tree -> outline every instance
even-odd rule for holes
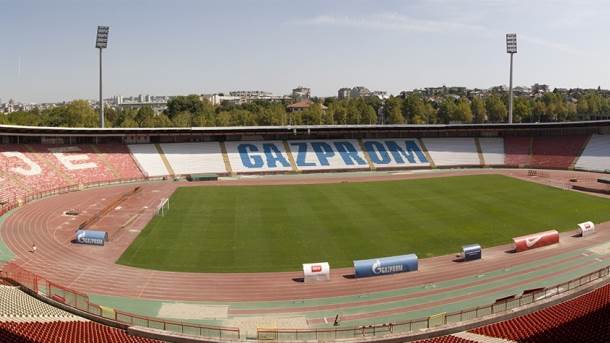
[[[310,107],[304,110],[300,113],[302,117],[303,124],[308,125],[322,125],[322,109],[320,103],[313,103]]]
[[[167,106],[166,115],[171,119],[179,113],[182,112],[190,112],[191,114],[202,113],[209,111],[209,102],[204,103],[198,95],[193,94],[186,96],[178,96],[173,98],[168,101]]]
[[[143,124],[146,123],[151,123],[155,115],[154,110],[149,106],[144,106],[139,109],[138,108],[137,114],[136,114],[134,119],[138,124],[141,127],[148,127]]]
[[[486,110],[488,117],[488,121],[496,123],[501,122],[505,122],[507,117],[507,110],[505,105],[501,99],[496,95],[490,95],[485,101]]]
[[[450,120],[452,122],[471,123],[473,117],[471,109],[470,104],[466,98],[460,98],[457,102],[453,108],[453,112],[451,113]]]
[[[119,126],[122,128],[134,128],[138,127],[138,123],[133,119],[131,118],[127,118],[121,122]]]
[[[227,111],[223,111],[219,113],[218,113],[215,119],[215,125],[218,126],[230,126],[231,124],[231,114]]]
[[[487,119],[487,114],[484,102],[480,97],[476,96],[471,100],[471,110],[473,117],[473,122],[476,123],[484,123]]]
[[[191,113],[184,111],[176,114],[171,120],[174,127],[190,127],[192,126],[192,122]]]
[[[154,117],[153,121],[154,127],[170,127],[172,126],[172,122],[167,115],[166,115],[162,113]]]
[[[391,97],[386,100],[384,107],[384,113],[387,120],[389,124],[405,124],[405,119],[402,112],[402,103],[398,97]]]
[[[513,121],[515,122],[532,121],[532,116],[530,104],[526,99],[519,97],[514,98],[513,113]]]
[[[442,100],[442,101],[439,107],[438,112],[438,119],[441,123],[448,124],[452,119],[456,111],[456,105],[452,97],[447,97]]]
[[[415,93],[410,93],[405,99],[403,109],[404,116],[407,118],[407,123],[420,124],[427,123],[429,119],[428,109],[426,105],[420,95]]]

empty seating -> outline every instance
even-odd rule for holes
[[[575,299],[523,316],[518,317],[507,321],[496,323],[472,330],[472,332],[483,335],[525,342],[610,342],[610,285],[605,286]]]
[[[524,167],[529,165],[530,159],[530,153],[531,137],[515,137],[509,136],[504,138],[505,165],[515,167]]]
[[[146,338],[128,335],[125,331],[93,322],[62,322],[58,321],[45,323],[31,322],[27,323],[17,322],[0,322],[0,342],[7,343],[37,342],[44,343],[78,343],[89,342],[93,343],[98,342],[120,343],[124,342],[145,343],[154,343],[159,341]]]
[[[591,136],[589,141],[579,158],[575,166],[576,169],[595,171],[610,171],[610,135],[598,135],[596,134]]]
[[[160,154],[154,144],[137,144],[133,145],[127,145],[138,165],[144,174],[149,177],[165,176],[170,174],[164,164]]]
[[[428,151],[432,159],[437,166],[476,166],[480,165],[480,161],[475,143],[474,138],[423,138],[422,140]]]
[[[564,136],[554,136],[550,137],[538,136],[533,138],[532,151],[532,157],[530,161],[530,166],[538,168],[544,168],[565,169],[569,168],[578,156],[587,140],[589,136],[581,135],[570,136],[566,135]]]
[[[32,318],[43,317],[70,318],[77,320],[76,316],[40,301],[23,292],[16,287],[0,285],[0,308],[0,321],[6,320],[7,318],[24,317]]]
[[[184,175],[200,173],[225,173],[226,171],[224,162],[220,148],[219,142],[206,142],[204,143],[174,143],[160,144],[161,148],[173,170],[176,175]]]
[[[501,166],[505,164],[504,142],[502,138],[490,138],[479,138],[479,142],[481,150],[482,156],[486,166]]]
[[[126,145],[114,144],[102,144],[91,147],[98,151],[101,158],[106,160],[117,176],[122,179],[126,179],[141,178],[143,175],[133,159],[129,150]]]
[[[416,341],[416,343],[473,343],[477,342],[477,341],[465,339],[458,337],[450,335],[446,336],[437,337],[429,339]]]
[[[124,146],[116,145],[97,146],[87,145],[53,146],[37,145],[0,145],[0,175],[2,184],[7,181],[21,189],[21,195],[44,192],[72,185],[85,184],[110,181],[123,178],[134,178],[143,176]]]

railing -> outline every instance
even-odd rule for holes
[[[282,341],[305,340],[330,340],[369,337],[378,337],[390,335],[397,335],[412,333],[418,330],[433,328],[449,324],[471,320],[490,315],[505,313],[515,308],[539,302],[553,296],[562,294],[579,288],[599,279],[609,276],[610,272],[610,265],[572,280],[542,289],[536,290],[517,297],[499,300],[491,304],[466,309],[459,311],[447,313],[440,313],[432,316],[405,321],[346,328],[342,327],[317,329],[257,329],[257,340],[277,340]]]
[[[8,263],[0,273],[0,277],[10,280],[41,295],[89,314],[95,316],[131,326],[141,326],[149,328],[163,330],[175,333],[229,340],[240,340],[240,328],[203,325],[167,320],[139,315],[92,303],[89,299],[88,295],[59,285],[28,271],[13,263]]]

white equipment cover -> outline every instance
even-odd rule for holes
[[[330,280],[330,267],[328,262],[322,262],[318,263],[307,263],[303,264],[304,282],[326,281]]]

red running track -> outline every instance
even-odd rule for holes
[[[424,285],[505,268],[593,245],[610,239],[610,224],[601,224],[598,234],[585,238],[573,238],[570,233],[562,234],[561,243],[555,246],[516,254],[507,254],[508,245],[485,249],[485,259],[468,263],[455,263],[452,256],[442,256],[420,260],[419,272],[398,274],[375,278],[353,279],[341,277],[353,273],[351,268],[333,269],[331,282],[315,284],[303,284],[292,279],[302,277],[302,272],[262,273],[186,273],[155,271],[119,265],[113,263],[129,245],[154,214],[154,209],[161,198],[169,196],[180,183],[145,183],[142,191],[120,205],[95,225],[110,231],[111,240],[105,247],[71,244],[76,227],[85,217],[104,207],[122,193],[131,190],[135,186],[122,186],[83,191],[40,200],[24,206],[7,218],[1,231],[2,239],[15,254],[17,264],[51,281],[84,293],[166,300],[201,301],[249,301],[305,299],[333,296],[363,294],[419,285]],[[413,174],[360,178],[347,177],[322,179],[288,178],[278,180],[256,179],[202,183],[209,186],[272,183],[299,183],[385,180],[403,178],[437,177],[451,175],[456,172]],[[550,171],[545,178],[530,178],[540,182],[562,185],[575,175],[591,181],[597,176],[589,173]],[[527,170],[510,171],[492,171],[526,179]],[[64,210],[73,208],[81,210],[79,219],[63,215]],[[458,174],[489,173],[491,171],[467,171]],[[39,247],[35,253],[30,252],[33,242]]]

